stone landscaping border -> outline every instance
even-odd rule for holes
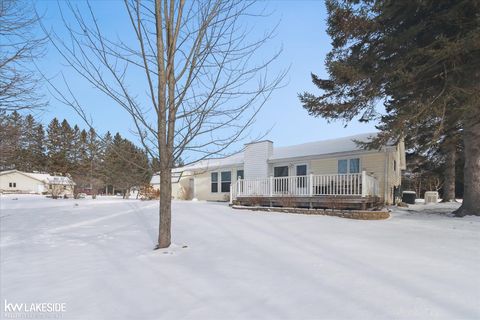
[[[390,215],[389,211],[385,209],[379,211],[357,210],[343,210],[321,209],[296,208],[274,207],[248,206],[232,205],[233,209],[247,210],[258,211],[273,212],[286,213],[301,214],[314,215],[323,215],[334,216],[344,218],[362,220],[383,220],[388,219]]]

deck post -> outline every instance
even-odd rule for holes
[[[270,176],[269,179],[269,196],[272,197],[273,195],[273,176]]]
[[[229,202],[231,206],[233,202],[233,184],[230,184],[230,200]]]
[[[313,175],[314,174],[310,173],[309,178],[309,196],[312,197],[313,195]]]
[[[238,194],[242,195],[243,190],[244,192],[243,187],[244,189],[244,184],[242,180],[243,179],[238,179],[237,182],[237,196]]]
[[[366,197],[367,193],[367,186],[366,171],[362,171],[362,175],[361,179],[362,179],[361,193],[362,197]]]

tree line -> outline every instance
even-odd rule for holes
[[[149,183],[154,168],[146,153],[132,142],[122,136],[117,132],[113,137],[109,131],[101,137],[93,128],[85,130],[76,125],[71,126],[67,120],[60,121],[54,117],[45,129],[31,114],[23,115],[15,111],[10,113],[4,111],[0,116],[0,170],[16,169],[21,171],[32,172],[36,171],[59,175],[70,175],[75,182],[77,191],[84,189],[91,189],[93,194],[105,191],[113,192],[116,190],[125,193],[135,186],[143,186]]]

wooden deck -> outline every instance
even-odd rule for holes
[[[358,196],[347,196],[336,195],[332,196],[314,196],[310,197],[282,196],[267,197],[257,196],[237,197],[232,203],[245,206],[287,207],[308,208],[325,209],[337,209],[360,210],[365,210],[380,207],[381,203],[380,198],[375,196],[368,196],[364,197]]]
[[[376,207],[380,204],[378,180],[363,171],[361,173],[345,174],[329,174],[301,176],[275,177],[252,179],[240,179],[236,183],[231,185],[231,192],[230,199],[233,204],[262,206],[312,208],[347,209],[358,209],[363,210]]]

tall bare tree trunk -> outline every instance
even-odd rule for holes
[[[160,173],[160,201],[159,224],[159,228],[158,243],[156,249],[169,247],[171,243],[171,196],[172,192],[171,187],[171,169],[162,169]]]
[[[456,174],[455,170],[456,156],[456,139],[452,139],[455,141],[448,141],[445,150],[446,154],[444,175],[443,194],[442,198],[442,202],[451,202],[455,201],[455,186]]]
[[[464,196],[462,205],[459,209],[455,211],[455,215],[461,217],[467,215],[480,215],[480,121],[478,120],[480,117],[480,112],[477,112],[477,116],[472,115],[465,123],[463,135],[465,156],[464,175]]]

